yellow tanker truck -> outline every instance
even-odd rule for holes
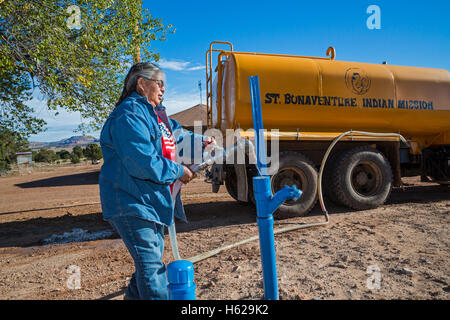
[[[219,130],[224,133],[230,129],[240,129],[240,135],[251,139],[253,124],[249,80],[249,76],[259,75],[262,115],[268,146],[275,137],[271,129],[278,129],[279,164],[277,172],[271,175],[272,188],[274,193],[286,185],[296,184],[304,193],[296,202],[286,202],[280,207],[280,211],[305,216],[315,205],[318,195],[318,171],[331,144],[339,136],[339,141],[334,146],[324,166],[322,184],[326,196],[335,202],[357,210],[374,208],[383,204],[389,196],[392,188],[402,186],[401,177],[419,175],[442,184],[450,184],[450,75],[448,70],[340,61],[335,60],[335,51],[333,47],[328,48],[326,57],[311,57],[275,54],[240,52],[234,51],[231,42],[212,42],[206,54],[207,108],[208,128]],[[237,200],[245,202],[253,199],[251,181],[256,172],[254,164],[224,164],[216,164],[208,174],[215,193],[223,183],[230,195]],[[217,56],[216,68],[213,69],[213,54]],[[219,44],[227,49],[216,49]]]

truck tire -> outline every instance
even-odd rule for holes
[[[301,197],[296,201],[289,200],[284,202],[277,211],[277,215],[290,216],[294,215],[299,216],[303,216],[307,215],[317,202],[318,197],[317,190],[318,176],[314,164],[305,156],[297,152],[290,151],[280,152],[279,161],[279,167],[277,172],[271,178],[272,193],[274,194],[286,185],[291,186],[295,184],[302,192]]]
[[[253,177],[257,176],[259,174],[256,165],[252,165],[248,167],[247,172],[248,191],[248,195],[249,203],[253,205],[254,206],[256,206],[254,194],[253,183]]]
[[[231,197],[239,203],[243,204],[247,204],[249,202],[238,200],[237,182],[236,171],[233,166],[228,166],[226,169],[225,181],[225,186],[228,193]]]
[[[335,204],[341,204],[339,200],[337,198],[331,186],[332,186],[332,175],[334,171],[335,173],[336,167],[336,163],[341,153],[339,152],[335,152],[337,153],[332,153],[327,160],[323,171],[322,180],[322,191],[324,196],[329,200]]]
[[[381,152],[373,148],[365,146],[350,149],[340,154],[335,165],[334,170],[331,174],[331,183],[330,187],[334,197],[342,204],[352,209],[359,210],[373,209],[383,204],[389,196],[392,188],[392,171],[389,162]]]

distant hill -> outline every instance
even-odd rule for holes
[[[29,145],[32,150],[47,149],[71,149],[76,146],[84,147],[88,145],[93,143],[98,144],[100,143],[99,139],[91,136],[72,136],[72,137],[58,141],[54,142],[29,142]]]

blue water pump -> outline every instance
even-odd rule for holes
[[[254,76],[249,78],[255,136],[255,143],[257,159],[258,176],[253,177],[253,182],[254,194],[256,205],[261,255],[263,274],[264,291],[265,299],[270,300],[278,300],[278,291],[275,250],[273,226],[273,214],[284,201],[291,199],[295,201],[300,197],[302,193],[295,185],[291,187],[287,186],[280,190],[272,196],[270,179],[267,169],[267,161],[264,136],[259,86],[259,76]]]
[[[270,179],[267,169],[267,160],[264,137],[260,97],[258,76],[249,77],[255,135],[255,145],[257,162],[258,176],[253,177],[254,196],[256,204],[260,246],[262,264],[265,299],[270,300],[278,300],[278,294],[277,276],[273,224],[273,214],[284,201],[291,199],[295,201],[300,197],[302,193],[295,185],[291,187],[287,186],[280,190],[274,195],[272,195]],[[194,282],[194,269],[193,264],[189,261],[180,259],[175,236],[171,240],[175,240],[172,245],[177,260],[169,263],[167,267],[169,300],[196,300],[195,292],[196,286]],[[196,171],[214,162],[213,157],[192,169]],[[169,234],[176,232],[173,224],[169,229]],[[175,189],[179,190],[181,182],[179,184]]]
[[[169,300],[196,300],[196,296],[195,292],[196,286],[194,282],[194,268],[193,264],[189,261],[185,260],[176,260],[168,264],[167,269],[168,281],[169,283],[168,288],[169,296]]]

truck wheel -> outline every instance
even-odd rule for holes
[[[392,188],[392,171],[389,162],[381,152],[373,148],[366,146],[354,148],[340,154],[337,160],[331,179],[331,189],[336,199],[342,204],[356,210],[362,210],[375,208],[383,204],[389,196]]]
[[[331,189],[332,183],[332,174],[336,169],[336,163],[340,153],[332,153],[328,158],[323,171],[322,180],[322,191],[325,197],[332,202],[336,204],[341,204],[339,200],[337,198],[335,194],[337,194]]]
[[[302,191],[302,195],[297,201],[289,200],[285,201],[279,208],[277,212],[282,215],[292,215],[303,216],[307,215],[317,202],[317,187],[318,179],[317,172],[314,165],[310,160],[300,153],[290,151],[280,152],[279,165],[279,169],[271,178],[272,193],[274,194],[286,185],[290,186],[295,185]]]
[[[253,177],[257,176],[258,175],[258,171],[256,165],[252,165],[247,169],[247,173],[248,191],[248,195],[249,203],[253,205],[254,206],[256,206],[253,187]]]
[[[232,198],[238,202],[242,204],[246,204],[249,202],[238,200],[237,183],[237,181],[236,172],[233,166],[231,166],[226,168],[225,185],[227,191]]]

